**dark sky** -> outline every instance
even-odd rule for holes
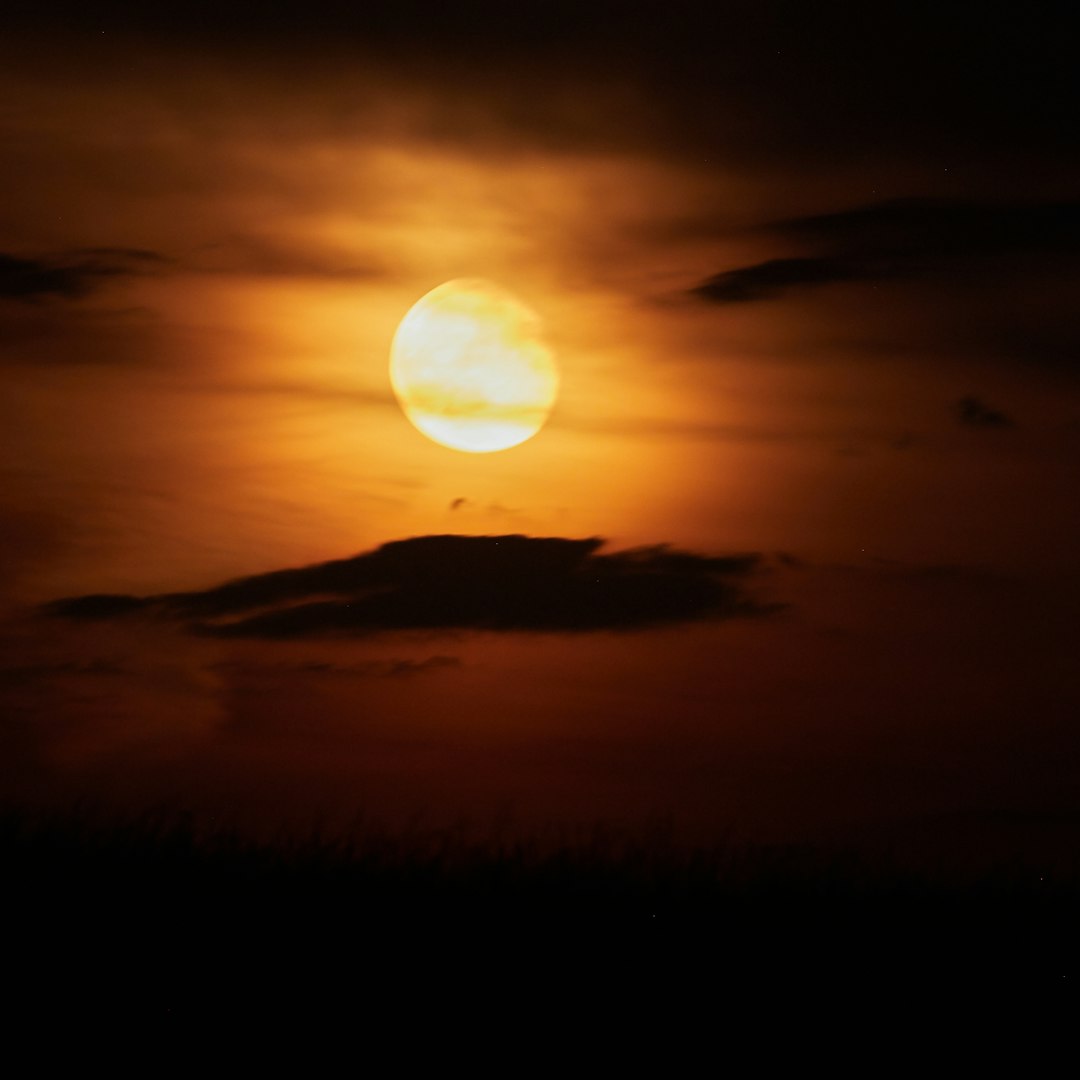
[[[161,796],[258,823],[367,806],[379,815],[492,816],[509,807],[526,822],[673,817],[695,836],[730,828],[770,837],[964,816],[1012,822],[1076,821],[1080,503],[1080,152],[1075,55],[1060,7],[832,4],[406,3],[387,5],[17,5],[0,47],[0,364],[6,387],[0,413],[3,786],[7,798],[54,801],[80,794],[145,803]],[[492,454],[462,454],[427,441],[401,415],[386,375],[391,338],[409,306],[443,281],[467,276],[496,280],[538,311],[561,369],[561,393],[548,425],[522,446]]]

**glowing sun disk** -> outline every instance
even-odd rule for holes
[[[540,317],[503,287],[481,279],[456,279],[438,286],[420,299],[404,316],[393,339],[390,366],[391,383],[402,409],[416,428],[433,441],[457,450],[479,453],[508,449],[535,435],[546,422],[558,394],[558,373],[551,350],[542,342]]]

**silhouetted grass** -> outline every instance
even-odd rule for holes
[[[107,972],[148,1001],[204,1001],[208,995],[250,994],[271,985],[319,987],[338,978],[397,983],[422,970],[427,980],[449,952],[448,970],[494,964],[515,979],[530,971],[535,984],[555,975],[555,955],[609,988],[622,978],[655,988],[667,981],[705,978],[715,984],[753,971],[760,978],[813,981],[837,977],[902,981],[959,978],[976,971],[1043,980],[1077,977],[1075,921],[1080,911],[1080,874],[1066,868],[1048,876],[1022,863],[932,872],[902,866],[887,854],[795,846],[722,845],[689,851],[661,839],[646,842],[600,830],[570,838],[472,839],[464,829],[295,836],[260,843],[226,830],[202,830],[185,814],[159,812],[124,818],[83,810],[39,816],[16,810],[0,814],[0,857],[9,927],[8,968],[38,984],[86,987]]]

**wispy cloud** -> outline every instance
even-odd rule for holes
[[[870,268],[857,260],[831,257],[795,257],[772,260],[715,274],[691,290],[694,295],[715,303],[740,303],[763,299],[789,289],[840,282],[862,280],[881,272],[879,268]]]
[[[127,248],[91,248],[61,254],[31,258],[0,252],[0,298],[30,301],[56,299],[75,299],[91,292],[112,278],[140,273],[170,262],[165,256],[148,250]]]
[[[691,289],[691,294],[710,302],[727,304],[761,300],[787,291],[833,283],[919,277],[940,271],[941,267],[1021,253],[1068,256],[1080,256],[1080,203],[1034,204],[995,204],[915,198],[897,200],[838,212],[779,221],[767,227],[768,232],[795,243],[812,243],[818,250],[722,271]]]
[[[963,397],[954,404],[954,413],[958,421],[963,425],[976,428],[1007,428],[1013,426],[1014,422],[1008,415],[1001,411],[988,405],[979,398],[973,395]]]

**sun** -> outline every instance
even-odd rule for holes
[[[391,347],[390,380],[403,412],[418,430],[438,444],[460,451],[484,453],[508,449],[534,436],[544,426],[558,395],[559,375],[553,354],[541,337],[542,322],[535,312],[502,286],[482,279],[454,279],[428,292],[409,309],[398,327]]]

